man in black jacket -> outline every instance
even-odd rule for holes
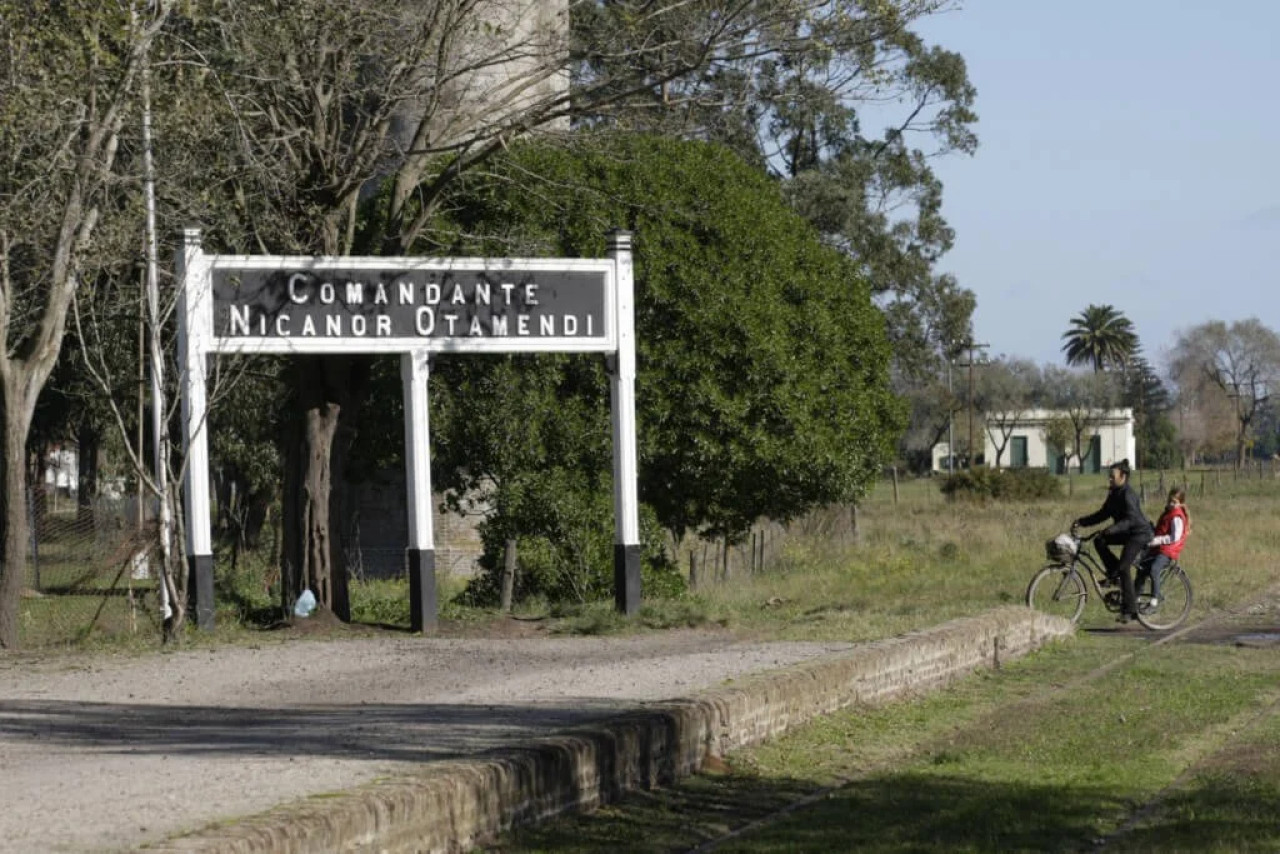
[[[1139,497],[1129,484],[1130,467],[1127,458],[1110,466],[1108,473],[1109,493],[1099,511],[1079,518],[1072,525],[1073,534],[1078,527],[1089,527],[1108,519],[1113,522],[1094,539],[1094,544],[1111,580],[1121,582],[1122,610],[1119,622],[1128,622],[1136,617],[1136,598],[1134,582],[1130,569],[1154,536],[1152,524],[1142,512]],[[1109,547],[1115,545],[1122,546],[1118,557]]]

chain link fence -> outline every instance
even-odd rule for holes
[[[88,503],[80,503],[74,493],[61,489],[41,486],[28,491],[29,546],[20,620],[23,645],[31,647],[82,643],[95,637],[159,632],[160,622],[156,592],[159,574],[154,527],[139,519],[137,499],[99,497]]]

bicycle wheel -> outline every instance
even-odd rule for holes
[[[1179,564],[1172,564],[1161,571],[1160,596],[1158,604],[1153,608],[1150,604],[1150,592],[1146,591],[1138,596],[1138,621],[1146,628],[1157,631],[1163,631],[1175,628],[1187,618],[1193,603],[1193,592],[1189,578]]]
[[[1062,617],[1074,623],[1078,620],[1084,608],[1088,594],[1085,583],[1079,572],[1070,567],[1059,565],[1050,565],[1041,569],[1032,579],[1028,587],[1026,597],[1028,606],[1044,613]]]

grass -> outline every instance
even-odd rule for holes
[[[1086,850],[1101,846],[1109,851],[1280,851],[1280,722],[1277,711],[1280,664],[1273,651],[1210,645],[1145,648],[1146,634],[1084,635],[917,701],[832,715],[767,744],[734,755],[724,771],[505,838],[493,847],[503,851],[682,851],[792,804],[801,806],[718,849],[747,852],[857,850],[895,852]],[[648,600],[638,618],[622,619],[607,602],[554,607],[544,602],[522,603],[523,614],[543,616],[553,631],[593,634],[713,625],[750,637],[813,640],[867,640],[893,635],[1022,600],[1025,584],[1043,561],[1043,542],[1103,501],[1102,477],[1073,477],[1071,496],[1021,505],[944,502],[932,480],[908,481],[878,487],[859,507],[857,537],[835,513],[799,524],[771,571],[736,576],[676,600]],[[1195,615],[1234,605],[1280,582],[1280,530],[1274,522],[1280,501],[1280,481],[1205,475],[1204,495],[1192,476],[1192,538],[1182,558],[1197,589]],[[248,565],[237,573],[222,572],[218,632],[189,640],[202,645],[261,639],[247,621],[257,609],[274,606],[257,570]],[[408,598],[404,582],[369,581],[351,585],[353,614],[363,623],[407,628]],[[23,600],[23,617],[35,632],[55,622],[71,597]],[[459,582],[442,578],[441,617],[480,624],[499,615],[454,604]],[[1123,651],[1136,653],[1132,661],[1093,680],[1082,677]],[[1083,626],[1110,624],[1110,615],[1092,601]],[[102,612],[118,623],[117,596]],[[1149,490],[1148,514],[1159,511],[1155,490]]]
[[[700,775],[670,789],[641,793],[621,803],[506,836],[489,848],[503,852],[684,851],[791,805],[794,811],[715,849],[742,852],[864,851],[881,852],[1024,851],[1280,851],[1280,663],[1273,651],[1210,645],[1146,646],[1147,634],[1086,634],[918,701],[831,715],[786,736],[732,756],[726,772]],[[1026,582],[1043,561],[1042,542],[1103,501],[1104,481],[1097,477],[1076,477],[1072,496],[1020,506],[942,502],[930,482],[900,482],[897,502],[881,487],[860,507],[857,542],[826,525],[826,539],[791,541],[782,571],[733,579],[700,592],[701,607],[739,632],[767,638],[872,640],[1021,599]],[[1280,583],[1280,532],[1274,524],[1280,484],[1271,480],[1215,482],[1209,474],[1206,495],[1190,498],[1194,532],[1183,557],[1196,588],[1195,615],[1241,603]],[[1100,665],[1130,651],[1135,658],[1095,679],[1081,680]],[[1091,601],[1084,628],[1110,625],[1111,616]]]
[[[543,617],[550,632],[593,635],[694,626],[725,627],[744,636],[802,640],[865,640],[894,635],[1023,600],[1026,583],[1043,561],[1043,542],[1067,527],[1070,520],[1101,505],[1106,482],[1102,475],[1072,476],[1070,496],[1018,505],[943,500],[937,479],[900,480],[895,504],[893,485],[881,482],[859,507],[856,537],[843,511],[820,512],[793,526],[780,555],[767,572],[741,573],[675,600],[648,599],[638,619],[620,619],[609,602],[554,605],[537,601],[518,604],[518,615]],[[1272,523],[1280,498],[1280,481],[1271,478],[1234,480],[1231,474],[1204,473],[1204,495],[1199,495],[1201,474],[1190,474],[1193,533],[1182,559],[1195,584],[1196,613],[1228,605],[1245,592],[1280,582],[1280,529]],[[130,645],[128,614],[119,601],[106,604],[103,620],[84,630],[103,597],[65,597],[23,601],[24,641],[27,645],[107,643],[114,634]],[[236,570],[219,566],[218,619],[253,633],[281,618],[279,606],[263,580],[271,575],[264,558],[247,555]],[[367,625],[408,629],[408,584],[403,580],[354,581],[350,588],[353,619]],[[496,610],[463,607],[456,600],[463,581],[440,576],[440,618],[447,623],[476,626],[502,617]],[[1107,623],[1111,616],[1093,601],[1084,615],[1085,626]],[[1158,513],[1157,476],[1147,487],[1149,516]]]
[[[506,836],[486,849],[506,852],[683,851],[795,804],[800,807],[718,847],[724,852],[918,852],[1075,851],[1092,849],[1103,839],[1109,851],[1272,851],[1280,847],[1280,825],[1274,821],[1280,777],[1280,719],[1276,705],[1280,664],[1273,652],[1221,646],[1160,647],[1098,677],[1081,682],[1083,676],[1139,642],[1087,635],[1006,666],[1000,674],[982,674],[915,702],[837,713],[730,759],[728,773],[701,775],[670,789],[648,792],[585,816],[573,816]]]

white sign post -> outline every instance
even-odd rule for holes
[[[203,254],[197,230],[187,230],[176,262],[180,287],[179,336],[183,429],[187,460],[184,488],[189,572],[198,626],[209,629],[214,623],[213,580],[207,434],[207,360],[213,354],[280,354],[399,353],[404,392],[409,544],[407,552],[413,631],[431,630],[437,619],[428,428],[427,384],[432,353],[531,352],[602,352],[610,355],[615,494],[615,602],[620,611],[633,615],[641,606],[634,386],[636,370],[631,235],[623,231],[612,232],[607,259],[532,259],[240,256]]]

